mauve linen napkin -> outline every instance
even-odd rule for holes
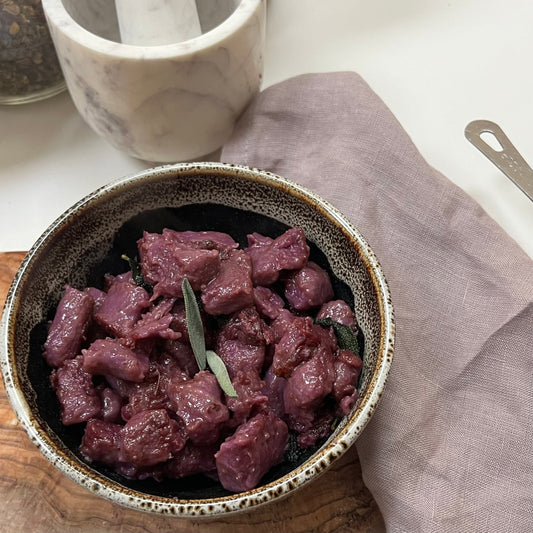
[[[378,256],[390,285],[397,323],[397,337],[391,374],[379,407],[357,443],[364,481],[375,497],[389,532],[533,532],[533,262],[521,249],[468,195],[427,164],[388,108],[357,74],[350,72],[301,75],[266,89],[254,100],[221,153],[221,161],[249,165],[272,171],[310,188],[341,210],[359,229]]]

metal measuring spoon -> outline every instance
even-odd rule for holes
[[[533,201],[533,170],[523,158],[499,126],[491,121],[485,120],[475,120],[467,125],[465,129],[465,135],[468,140],[486,156]],[[494,149],[480,136],[484,133],[489,133],[493,135],[501,147],[501,150]]]

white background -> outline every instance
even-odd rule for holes
[[[533,2],[526,0],[269,0],[268,11],[264,87],[301,73],[352,70],[361,74],[397,117],[427,161],[468,193],[533,257],[533,203],[483,155],[464,138],[464,127],[473,119],[487,119],[498,123],[525,158],[533,165],[533,139],[530,125],[533,118]],[[101,185],[150,166],[117,151],[96,135],[82,120],[66,92],[48,100],[22,106],[0,106],[0,251],[27,250],[53,220],[78,200]]]

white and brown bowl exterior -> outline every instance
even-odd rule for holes
[[[38,240],[26,256],[9,290],[0,326],[0,363],[7,394],[18,419],[32,441],[49,461],[67,476],[94,493],[124,506],[155,513],[196,518],[244,511],[286,496],[320,475],[354,443],[374,413],[387,379],[392,363],[395,329],[393,309],[388,286],[378,260],[358,230],[337,210],[309,190],[271,173],[247,167],[217,163],[185,163],[154,168],[106,185],[83,199],[57,219]],[[256,489],[238,494],[229,493],[217,485],[186,488],[170,480],[162,482],[132,481],[85,462],[78,450],[80,435],[79,430],[64,428],[60,423],[57,402],[49,385],[49,371],[41,355],[47,324],[67,283],[80,288],[93,283],[106,272],[117,273],[126,270],[121,253],[135,253],[135,242],[144,230],[159,231],[164,227],[183,229],[214,229],[227,232],[242,242],[246,234],[256,231],[274,235],[291,226],[302,226],[311,245],[313,258],[327,267],[334,278],[334,287],[341,296],[351,299],[364,337],[364,363],[360,381],[360,396],[356,405],[319,449],[299,459],[299,464],[287,463],[273,470]]]

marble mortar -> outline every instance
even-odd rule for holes
[[[41,0],[70,95],[80,114],[93,130],[118,149],[144,161],[165,163],[198,159],[219,149],[229,137],[237,119],[260,88],[262,78],[266,15],[266,0],[196,0],[203,35],[181,42],[167,45],[141,46],[120,43],[119,25],[114,0]]]

